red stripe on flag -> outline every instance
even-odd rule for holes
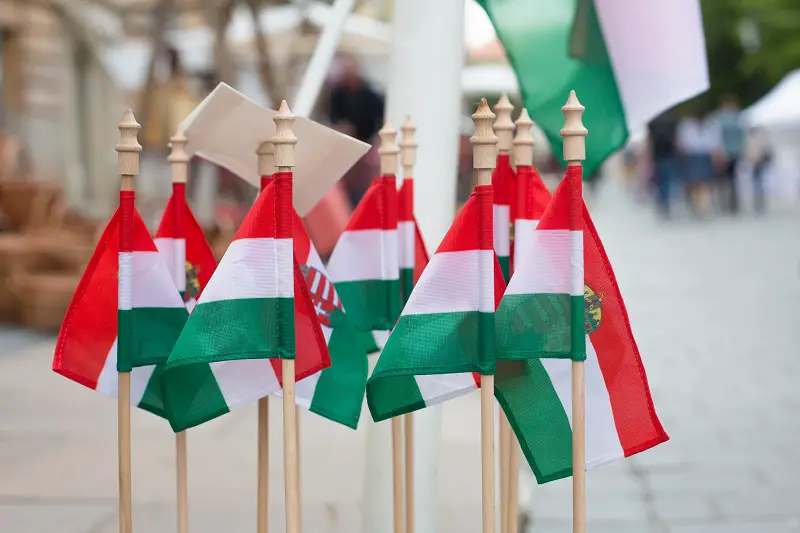
[[[186,215],[187,207],[185,195],[185,183],[173,183],[173,194],[174,204],[173,219],[174,237],[176,238],[185,240],[186,236]]]
[[[292,238],[292,173],[275,173],[272,182],[261,193],[245,218],[235,236],[234,240],[249,238]]]
[[[134,205],[135,195],[135,191],[120,191],[120,198],[119,213],[120,217],[119,248],[119,252],[129,252],[133,250],[134,222],[134,217],[135,209]]]
[[[295,257],[300,264],[307,264],[312,244],[308,233],[304,225],[303,219],[302,219],[293,208],[293,245]]]
[[[496,167],[492,174],[492,184],[494,192],[493,204],[498,205],[511,205],[512,188],[514,175],[514,171],[510,164],[510,156],[507,154],[498,154],[496,161]]]
[[[398,194],[398,201],[399,205],[398,212],[398,216],[399,220],[404,222],[413,221],[414,216],[413,201],[413,179],[408,177],[404,179]]]
[[[599,297],[602,315],[599,327],[588,336],[597,354],[598,360],[609,394],[616,427],[625,456],[629,456],[664,442],[669,439],[657,416],[650,392],[644,367],[632,333],[627,312],[612,269],[589,213],[583,206],[582,217],[585,225],[584,238],[584,264],[586,285]]]
[[[540,230],[571,230],[575,231],[583,229],[582,212],[583,208],[582,189],[582,167],[576,165],[567,167],[565,175],[554,194],[537,227]]]
[[[415,264],[414,269],[414,284],[418,281],[429,261],[429,256],[416,219],[412,217],[415,233],[415,243],[414,260]]]
[[[260,181],[260,190],[263,191],[272,181],[273,175],[262,175]]]
[[[451,227],[435,253],[477,250],[493,250],[493,223],[492,200],[493,193],[491,185],[480,185],[475,187],[472,194],[457,216]]]
[[[544,183],[535,168],[531,166],[522,166],[517,168],[517,197],[518,206],[516,219],[529,220],[541,220],[552,196]]]
[[[117,280],[120,210],[119,208],[112,217],[104,231],[71,300],[60,328],[53,360],[53,371],[89,388],[95,389],[110,349],[117,335],[118,299]]]
[[[351,216],[345,231],[372,230],[396,230],[398,217],[398,202],[395,176],[381,176],[375,179]]]

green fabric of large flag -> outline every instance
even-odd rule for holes
[[[707,89],[708,77],[702,22],[698,1],[694,0],[667,2],[660,0],[639,0],[629,3],[598,0],[477,0],[489,16],[517,76],[522,97],[531,117],[546,134],[557,160],[563,160],[562,145],[559,133],[564,121],[560,109],[571,89],[579,93],[586,110],[583,120],[594,140],[586,146],[585,172],[590,175],[612,153],[622,147],[631,131],[641,128],[653,117],[676,104]]]

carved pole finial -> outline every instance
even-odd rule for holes
[[[514,152],[514,161],[516,166],[533,166],[533,157],[534,139],[531,130],[533,122],[530,118],[526,108],[522,108],[520,115],[516,122],[516,135],[513,140]]]
[[[260,176],[269,176],[273,174],[275,165],[274,162],[274,154],[275,150],[273,142],[269,141],[266,141],[261,143],[256,151],[258,158],[258,171]]]
[[[396,175],[398,163],[398,156],[400,152],[400,148],[396,143],[397,130],[392,127],[387,118],[382,129],[378,133],[381,139],[381,144],[378,150],[380,157],[380,169],[381,175]]]
[[[170,164],[172,180],[173,183],[186,183],[188,175],[188,166],[190,158],[185,149],[188,140],[181,132],[177,132],[174,136],[170,138],[169,145],[171,150],[167,160]]]
[[[416,150],[418,145],[415,140],[415,133],[416,129],[409,115],[401,127],[402,139],[400,144],[402,152],[401,159],[404,172],[404,177],[412,177],[413,173],[413,168],[416,162]]]
[[[498,145],[498,149],[501,154],[510,154],[512,147],[512,141],[514,133],[514,123],[511,117],[514,107],[510,102],[505,91],[500,97],[494,108],[497,117],[494,124],[494,130],[499,140]]]
[[[492,124],[496,116],[491,110],[485,98],[482,98],[479,106],[475,113],[471,116],[475,126],[475,134],[470,138],[473,148],[473,167],[476,171],[476,184],[481,185],[490,184],[492,171],[496,165],[496,159],[498,139],[493,130]]]
[[[274,164],[280,172],[289,172],[295,165],[295,148],[298,141],[297,137],[294,135],[292,127],[295,120],[295,116],[291,112],[286,101],[283,100],[276,115],[274,115],[273,120],[276,126],[276,135],[270,140],[274,147]]]
[[[585,138],[588,133],[582,122],[582,117],[585,107],[579,102],[574,89],[570,93],[567,103],[561,108],[565,118],[565,124],[560,132],[563,139],[563,156],[568,165],[581,165],[581,162],[585,160]]]
[[[142,147],[137,140],[138,132],[141,128],[135,118],[131,109],[128,109],[118,127],[120,134],[120,139],[115,149],[118,153],[118,159],[117,170],[122,179],[122,190],[133,190],[133,179],[139,172],[139,160]]]

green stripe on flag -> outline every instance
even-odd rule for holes
[[[543,483],[572,476],[572,432],[568,417],[551,381],[541,362],[535,359],[524,361],[498,361],[495,379],[495,396],[503,409],[519,441],[521,448],[539,483]]]
[[[586,110],[582,120],[592,136],[592,142],[587,143],[584,177],[592,174],[606,158],[624,144],[629,134],[621,98],[592,0],[478,0],[490,18],[518,79],[525,106],[534,122],[544,131],[558,161],[563,161],[563,149],[560,134],[564,121],[561,109],[571,90],[575,90]]]
[[[400,291],[399,280],[363,280],[335,283],[335,287],[353,327],[359,330],[391,330],[395,323],[400,312]]]
[[[538,358],[544,357],[569,359],[581,361],[586,359],[584,316],[584,298],[580,296],[571,296],[567,294],[505,294],[496,313],[496,335],[498,358],[508,360]]]
[[[118,311],[118,345],[117,368],[118,372],[130,372],[133,367],[162,364],[166,361],[186,322],[187,316],[186,308],[181,307],[174,308],[136,308]]]
[[[414,287],[414,268],[404,268],[400,270],[400,283],[402,299],[401,302],[403,307],[408,300]]]
[[[207,364],[193,364],[176,368],[166,369],[163,374],[169,381],[169,386],[163,386],[164,401],[167,406],[167,417],[174,432],[178,432],[213,419],[229,412],[229,408],[213,374],[211,367]]]
[[[163,418],[167,418],[164,406],[162,378],[164,366],[159,364],[154,370],[148,382],[143,395],[138,404],[138,407]]]
[[[510,260],[509,256],[497,256],[498,262],[504,279],[507,284],[510,279]]]
[[[173,349],[166,371],[172,380],[171,372],[185,365],[242,359],[281,358],[293,359],[295,355],[294,322],[294,298],[247,298],[243,299],[222,300],[199,304],[193,312],[192,317]]]

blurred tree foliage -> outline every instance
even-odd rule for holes
[[[704,112],[714,108],[723,94],[732,93],[738,96],[745,107],[766,93],[789,72],[800,67],[800,0],[701,0],[711,81],[711,89],[688,104]]]

